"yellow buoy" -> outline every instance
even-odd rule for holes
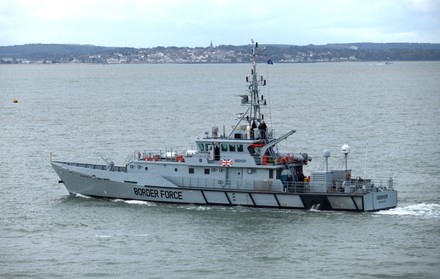
[[[11,101],[13,101],[13,103],[18,103],[18,99],[15,98]]]

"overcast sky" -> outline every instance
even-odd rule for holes
[[[440,43],[440,0],[255,0],[16,0],[0,0],[0,46],[34,43],[59,43],[90,44],[104,46],[151,47],[160,46],[197,46],[206,47],[212,41],[214,45],[244,45],[249,43],[251,38],[263,44],[291,44],[298,45],[357,42],[415,42]]]

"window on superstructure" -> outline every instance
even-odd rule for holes
[[[206,174],[210,174],[210,169],[204,169],[204,173]]]
[[[224,143],[222,143],[221,146],[221,151],[223,152],[227,152],[228,150],[228,144]]]
[[[204,150],[204,144],[198,144],[199,148],[201,152],[204,152],[205,148]]]
[[[244,145],[241,144],[237,145],[237,152],[243,152],[243,146]]]
[[[273,171],[271,168],[269,171],[269,178],[272,179],[273,179]]]
[[[189,172],[190,174],[194,174],[194,168],[189,168]]]
[[[233,144],[229,144],[229,151],[231,152],[235,152],[235,145]]]

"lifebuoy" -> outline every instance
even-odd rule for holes
[[[351,174],[350,173],[346,173],[346,179],[347,181],[351,179]]]

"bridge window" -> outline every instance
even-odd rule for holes
[[[243,145],[239,144],[238,146],[237,144],[237,152],[243,152]]]
[[[231,152],[235,152],[235,145],[233,144],[229,144],[229,151]]]
[[[198,145],[201,152],[204,152],[205,148],[204,150],[204,144],[200,144]]]
[[[221,151],[226,152],[228,151],[228,144],[224,143],[222,143],[221,146]]]

